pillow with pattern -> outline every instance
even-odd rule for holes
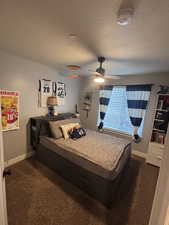
[[[71,139],[75,140],[80,138],[84,136],[86,136],[86,130],[83,128],[82,127],[78,128],[74,127],[76,128],[73,128],[73,129],[69,131],[69,135]]]

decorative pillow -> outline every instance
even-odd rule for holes
[[[83,128],[81,127],[77,128],[75,127],[69,131],[69,134],[70,138],[74,139],[75,140],[80,138],[84,136],[86,136],[86,130]]]
[[[82,127],[81,126],[79,123],[74,123],[75,127],[74,125],[73,129],[77,129]]]
[[[63,134],[64,138],[67,139],[69,138],[69,132],[72,130],[74,129],[72,128],[79,127],[79,123],[68,123],[70,124],[61,125],[61,127]]]
[[[53,137],[54,138],[58,138],[56,139],[61,138],[63,137],[63,135],[62,131],[60,127],[62,126],[60,125],[64,125],[70,123],[80,123],[80,120],[77,118],[73,118],[69,119],[61,120],[54,121],[50,121],[49,123],[51,131],[51,133]]]

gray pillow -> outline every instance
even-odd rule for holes
[[[80,125],[80,121],[79,118],[73,118],[69,119],[54,121],[50,121],[49,123],[51,131],[52,137],[58,139],[58,138],[62,138],[63,136],[62,130],[61,130],[60,126],[63,125],[70,123],[79,123]]]

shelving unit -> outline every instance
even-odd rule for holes
[[[160,94],[158,95],[157,106],[155,110],[155,115],[152,132],[151,139],[149,145],[147,160],[147,162],[156,166],[160,167],[162,158],[163,156],[163,150],[164,148],[166,135],[168,126],[169,116],[169,94]]]
[[[164,120],[155,119],[155,121],[163,122]]]
[[[168,112],[167,111],[166,109],[156,109],[156,111]]]

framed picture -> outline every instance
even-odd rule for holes
[[[40,107],[44,107],[45,109],[47,106],[47,101],[48,97],[51,97],[53,93],[53,82],[51,80],[43,79],[41,80],[39,80],[39,95],[40,93],[39,99],[39,103]]]
[[[6,131],[19,129],[19,92],[9,91],[0,91],[0,101],[2,117],[2,131]]]
[[[61,82],[57,82],[57,88],[56,93],[58,101],[58,105],[64,105],[65,104],[65,100],[66,92],[65,84]]]

